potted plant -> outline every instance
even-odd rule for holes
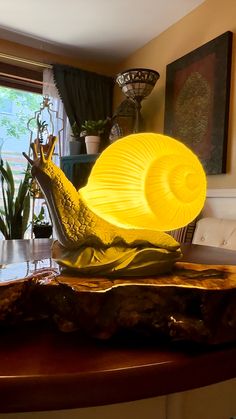
[[[6,161],[6,169],[1,159],[0,166],[0,177],[1,191],[3,203],[3,206],[0,210],[0,231],[6,240],[13,239],[24,239],[24,234],[28,227],[30,208],[30,186],[32,178],[28,167],[25,173],[24,177],[17,190],[14,180],[13,173],[9,164]]]
[[[91,120],[87,120],[81,125],[82,129],[85,136],[85,142],[86,146],[87,154],[94,154],[98,153],[101,140],[101,136],[104,132],[106,127],[107,122],[107,118],[106,120],[97,120],[99,121]]]
[[[72,135],[71,133],[71,138],[69,142],[69,149],[70,155],[76,155],[80,154],[81,150],[81,143],[80,130],[76,122],[74,122],[71,127]]]
[[[48,129],[48,125],[45,120],[43,121],[42,122],[39,118],[39,114],[37,117],[37,129],[38,133],[37,138],[39,139],[39,143],[42,144],[44,140],[44,136],[45,132],[47,134]]]
[[[50,238],[50,237],[52,234],[52,226],[49,221],[48,222],[45,216],[45,210],[43,204],[38,215],[34,214],[32,223],[33,225],[33,231],[35,238]]]

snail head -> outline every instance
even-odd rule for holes
[[[48,138],[48,142],[44,145],[39,143],[38,139],[35,140],[30,146],[32,150],[33,154],[33,159],[28,155],[24,152],[23,151],[23,155],[27,160],[31,166],[31,170],[32,176],[37,177],[41,173],[47,174],[49,168],[49,172],[51,172],[50,167],[52,164],[52,156],[55,148],[55,144],[57,140],[58,139],[54,136],[50,135]]]

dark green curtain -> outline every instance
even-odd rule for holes
[[[64,105],[68,117],[71,125],[76,122],[79,127],[86,120],[94,120],[105,119],[112,116],[112,107],[113,87],[114,83],[113,78],[87,71],[62,65],[53,65],[54,80],[60,96]]]

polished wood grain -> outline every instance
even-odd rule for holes
[[[194,262],[196,263],[215,264],[232,265],[236,265],[236,251],[230,250],[225,250],[221,248],[217,247],[213,247],[200,245],[188,244],[182,244],[181,246],[183,254],[182,261]]]
[[[51,239],[32,239],[30,240],[0,240],[0,264],[8,264],[26,261],[32,261],[36,259],[38,260],[47,258],[51,257],[51,247],[53,240]]]
[[[1,331],[0,358],[0,412],[8,412],[61,409],[100,405],[142,399],[185,390],[207,385],[232,378],[236,376],[236,345],[212,348],[205,348],[193,346],[164,345],[155,341],[149,342],[135,341],[125,337],[106,342],[85,339],[78,333],[64,334],[44,325],[29,324],[23,327]],[[20,240],[0,242],[1,263],[14,263],[26,260],[48,258],[50,254],[51,240],[43,239],[25,241]],[[194,262],[234,264],[236,252],[192,245],[183,247],[184,259]]]

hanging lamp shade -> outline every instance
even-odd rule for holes
[[[133,132],[140,132],[140,124],[141,116],[140,112],[141,108],[141,101],[149,95],[153,89],[156,83],[160,76],[158,72],[154,70],[143,68],[136,68],[132,69],[129,69],[122,72],[117,75],[116,81],[119,86],[124,94],[129,98],[135,102],[136,108],[136,119]]]
[[[135,69],[130,69],[122,72],[117,75],[116,81],[119,86],[124,94],[131,99],[135,100],[139,97],[143,99],[149,95],[153,89],[156,83],[160,76],[158,72],[154,70],[142,68],[133,68]]]

